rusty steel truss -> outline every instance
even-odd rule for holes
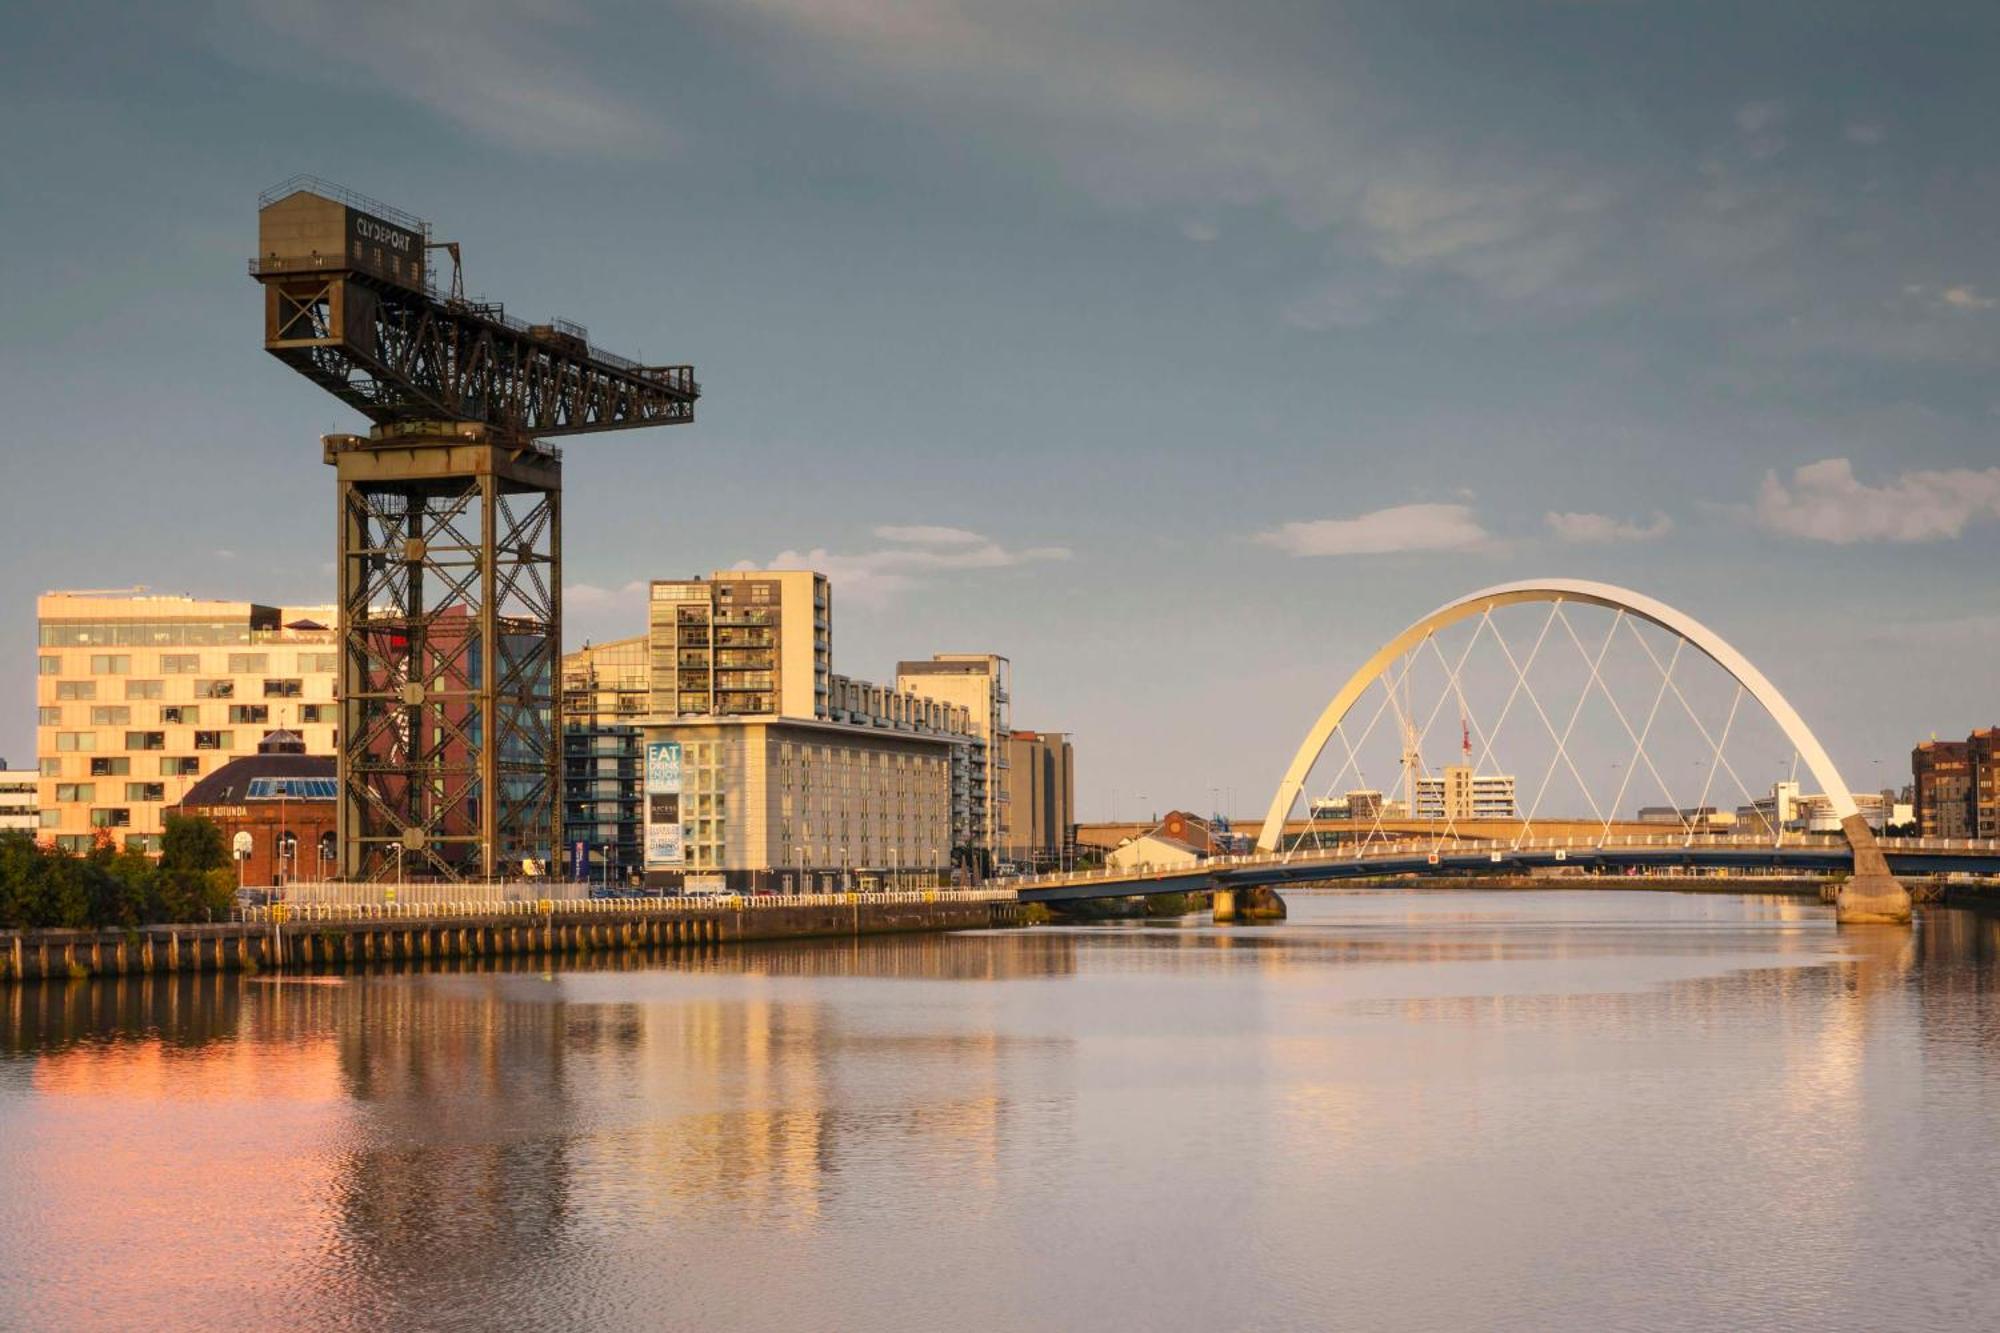
[[[325,436],[324,461],[336,468],[341,652],[338,678],[339,860],[343,878],[473,878],[513,872],[560,851],[561,456],[536,438],[689,422],[699,390],[689,366],[643,366],[591,347],[582,328],[559,321],[528,326],[492,304],[464,301],[455,270],[449,297],[436,296],[424,252],[458,247],[430,244],[428,228],[413,218],[318,182],[291,182],[260,200],[260,254],[249,267],[265,290],[265,350],[376,423],[370,434]]]

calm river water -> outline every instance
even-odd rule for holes
[[[645,965],[382,974],[331,979],[178,978],[0,990],[0,1325],[12,1328],[357,1327],[927,1329],[1994,1328],[2000,1310],[2000,921],[1933,909],[1916,932],[1834,930],[1828,910],[1796,901],[1647,893],[1294,895],[1285,925],[1215,929],[1204,920],[746,948]]]

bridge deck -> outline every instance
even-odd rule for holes
[[[1841,872],[1851,868],[1852,854],[1843,836],[1790,835],[1777,844],[1766,838],[1712,836],[1693,839],[1667,835],[1635,835],[1597,839],[1571,838],[1494,842],[1393,841],[1324,851],[1251,854],[1211,858],[1197,865],[1079,872],[1006,881],[1026,901],[1054,902],[1194,891],[1217,887],[1249,887],[1404,874],[1512,873],[1560,865],[1591,870],[1664,867]],[[1886,838],[1878,842],[1897,875],[1964,873],[2000,875],[2000,840]]]

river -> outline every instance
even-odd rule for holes
[[[0,1325],[11,1327],[1002,1329],[1984,1328],[2000,1316],[2000,921],[1930,908],[1916,930],[1838,930],[1816,901],[1655,893],[1421,892],[1294,894],[1286,924],[1213,928],[1205,919],[765,946],[548,970],[529,963],[318,978],[179,976],[0,989]]]

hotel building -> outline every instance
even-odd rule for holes
[[[1008,751],[1006,739],[1010,732],[1010,664],[1007,658],[991,654],[937,654],[927,661],[905,661],[898,663],[896,689],[965,710],[975,747],[969,779],[973,824],[966,844],[985,860],[1014,841],[1007,789]]]
[[[69,851],[88,851],[100,836],[150,852],[158,850],[164,812],[179,803],[199,778],[241,755],[254,753],[268,732],[296,732],[310,754],[334,754],[337,647],[332,606],[282,607],[171,596],[53,592],[38,598],[37,756],[40,835]]]

